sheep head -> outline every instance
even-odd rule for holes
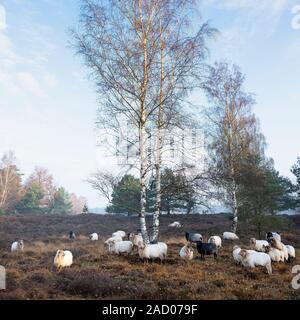
[[[271,247],[275,248],[279,250],[282,250],[282,246],[280,244],[276,239],[272,238],[270,241],[270,243]]]
[[[57,253],[57,257],[64,257],[65,256],[65,252],[62,250],[58,250]]]
[[[134,233],[129,233],[128,235],[128,239],[131,241],[134,239],[135,235]]]
[[[248,258],[246,257],[250,254],[246,251],[248,250],[242,249],[239,253],[239,254],[242,258],[243,259]]]
[[[256,239],[255,238],[251,238],[250,241],[250,245],[255,245],[256,243]]]

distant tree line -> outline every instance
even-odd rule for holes
[[[186,211],[186,213],[191,213],[192,210],[197,203],[196,192],[192,184],[190,184],[186,176],[180,172],[174,172],[172,169],[166,168],[162,171],[161,180],[161,205],[160,210],[169,214],[175,210],[182,209]],[[106,210],[109,213],[125,213],[129,215],[134,214],[138,214],[140,210],[140,187],[138,178],[126,173],[112,188],[111,201]],[[154,176],[150,184],[147,189],[146,195],[147,203],[146,211],[152,214],[155,210],[155,191],[156,189],[155,182],[156,184]]]
[[[10,151],[4,154],[0,161],[0,214],[11,214],[15,213],[24,214],[30,213],[31,214],[37,213],[48,214],[78,214],[88,212],[87,201],[84,197],[77,197],[74,193],[70,194],[62,187],[58,187],[55,185],[53,176],[44,168],[36,167],[31,175],[23,182],[23,175],[18,168],[16,159],[13,152]]]
[[[256,159],[252,159],[254,164],[249,162],[244,164],[243,173],[238,181],[239,190],[237,196],[241,204],[239,208],[239,213],[242,220],[250,220],[260,228],[265,224],[267,215],[273,216],[279,211],[290,209],[295,209],[300,207],[300,158],[290,171],[296,176],[296,183],[293,183],[289,178],[281,176],[275,169],[271,160]],[[198,183],[204,179],[207,180],[207,177],[187,176],[181,171],[176,171],[169,168],[164,168],[161,177],[161,205],[160,210],[168,214],[180,210],[187,214],[191,213],[196,206],[205,206],[209,209],[209,197],[214,193],[207,190],[205,197],[203,191],[203,185]],[[99,172],[88,180],[92,185],[102,196],[106,194],[109,201],[106,211],[109,213],[120,213],[130,215],[139,213],[140,209],[140,186],[138,178],[130,174],[126,174],[120,178],[114,177],[111,174]],[[147,188],[147,212],[152,213],[155,211],[155,179],[153,178]]]

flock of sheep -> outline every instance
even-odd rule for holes
[[[280,234],[276,232],[268,232],[266,235],[266,240],[257,240],[253,238],[250,239],[251,250],[242,249],[240,246],[235,245],[232,252],[233,258],[236,263],[248,268],[254,268],[257,266],[262,266],[266,268],[268,273],[272,274],[272,262],[291,262],[295,257],[295,250],[293,246],[283,244]],[[144,243],[141,233],[131,233],[127,234],[128,239],[124,240],[126,233],[120,230],[113,233],[111,237],[105,241],[109,253],[120,255],[130,255],[135,249],[140,257],[144,262],[157,259],[165,260],[167,256],[168,247],[166,243],[160,242],[153,244],[148,244]],[[211,236],[205,244],[201,233],[187,232],[185,235],[187,242],[180,250],[179,255],[182,260],[191,261],[194,257],[194,245],[203,260],[206,255],[213,255],[217,259],[218,252],[222,246],[222,240],[220,236]],[[67,250],[57,250],[54,260],[54,266],[59,270],[66,267],[70,267],[73,263],[73,256],[71,252]],[[24,243],[22,239],[13,243],[11,247],[11,251],[24,251]],[[237,235],[231,232],[223,232],[223,240],[229,240],[234,241],[240,239]],[[99,238],[97,232],[89,235],[90,241],[98,241]],[[75,233],[72,230],[69,234],[69,239],[76,239]],[[179,227],[179,222],[175,222],[169,227]]]

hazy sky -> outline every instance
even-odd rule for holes
[[[27,176],[37,164],[49,168],[58,184],[66,187],[69,192],[74,192],[88,198],[90,207],[101,206],[105,204],[83,180],[92,172],[107,162],[97,151],[94,124],[97,105],[93,87],[86,78],[86,71],[81,62],[68,47],[68,28],[76,25],[80,1],[72,0],[0,0],[0,154],[10,149],[15,151],[22,172]],[[289,175],[289,169],[300,153],[300,30],[297,23],[296,12],[300,12],[300,0],[203,0],[200,9],[204,20],[209,20],[212,25],[222,31],[215,43],[211,43],[211,61],[225,58],[241,66],[242,70],[247,76],[246,88],[256,94],[257,105],[255,110],[261,121],[262,130],[268,141],[268,155],[274,158],[276,167],[283,175]]]

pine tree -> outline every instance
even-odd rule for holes
[[[297,193],[296,206],[300,208],[300,156],[297,160],[297,163],[292,167],[291,172],[295,175],[296,179],[295,192]]]
[[[72,206],[70,198],[70,196],[66,190],[62,187],[57,190],[58,191],[54,194],[54,198],[52,203],[50,212],[53,214],[70,214],[72,211]]]
[[[124,175],[120,182],[115,186],[112,194],[112,198],[111,205],[107,207],[106,211],[110,213],[128,213],[126,214],[138,213],[140,210],[140,185],[138,179],[131,175]]]
[[[40,202],[43,198],[44,196],[43,192],[39,186],[35,184],[32,185],[32,186],[27,189],[24,195],[17,205],[16,206],[16,210],[21,213],[39,213],[43,212],[43,208],[40,206]]]
[[[87,204],[85,204],[82,210],[82,214],[88,214],[89,213],[89,209]]]

